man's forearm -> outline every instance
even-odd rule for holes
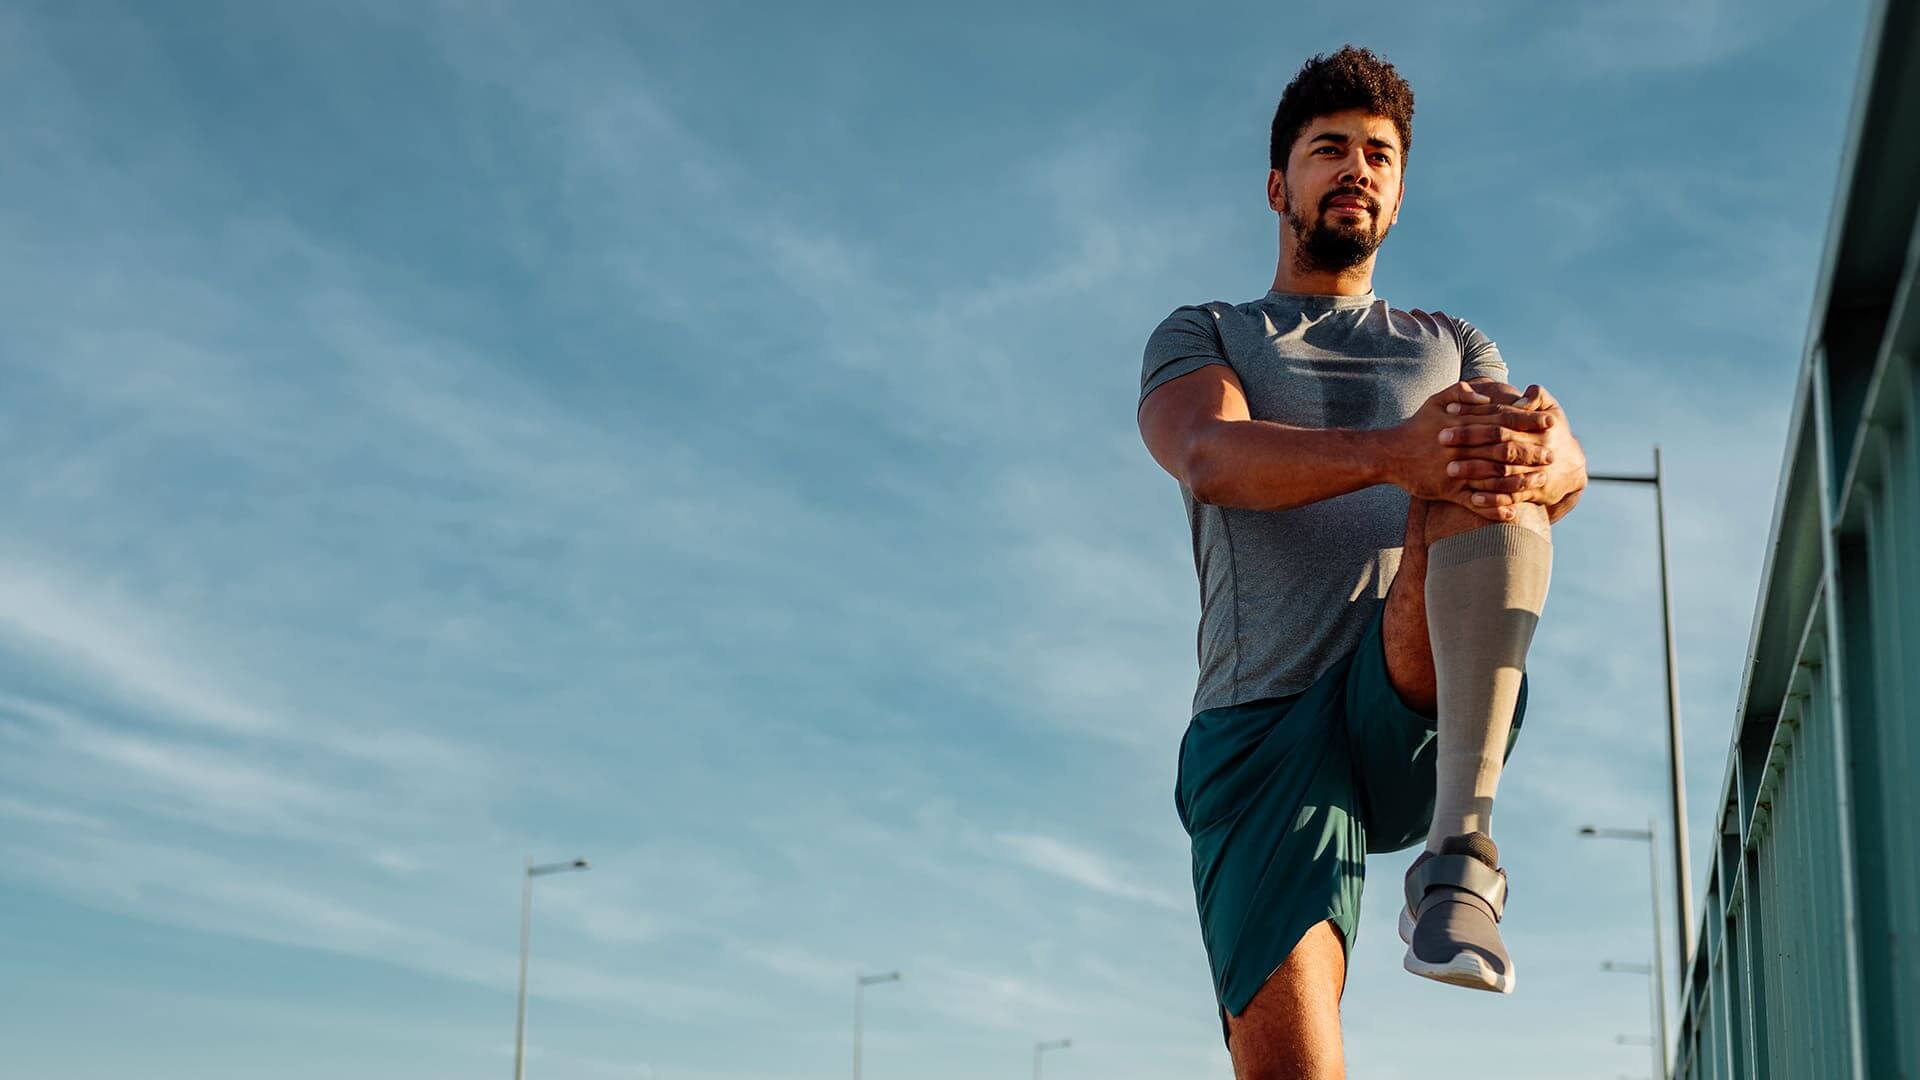
[[[1189,451],[1186,478],[1197,502],[1259,511],[1291,509],[1392,480],[1385,430],[1299,428],[1261,420],[1220,421],[1197,434]]]

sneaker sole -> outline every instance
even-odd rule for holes
[[[1411,973],[1455,985],[1505,994],[1512,994],[1516,981],[1511,971],[1504,978],[1496,976],[1479,958],[1470,954],[1461,954],[1446,965],[1434,965],[1418,959],[1409,947],[1403,960],[1403,968]],[[1416,923],[1403,905],[1399,913],[1397,924],[1398,935],[1404,943],[1410,946]]]
[[[1518,980],[1510,969],[1505,975],[1496,974],[1481,958],[1470,953],[1461,953],[1445,963],[1435,964],[1420,960],[1409,947],[1403,961],[1403,968],[1413,974],[1454,986],[1511,995]]]

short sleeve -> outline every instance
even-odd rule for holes
[[[1155,328],[1149,337],[1144,353],[1139,401],[1143,403],[1151,392],[1167,382],[1211,364],[1230,365],[1224,355],[1213,313],[1203,306],[1184,306],[1175,310]]]
[[[1493,378],[1504,382],[1509,381],[1508,368],[1496,344],[1481,331],[1464,320],[1448,317],[1454,327],[1462,358],[1461,379]]]

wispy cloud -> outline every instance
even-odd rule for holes
[[[119,696],[141,702],[176,721],[243,735],[286,734],[286,724],[265,710],[238,702],[228,687],[170,656],[154,635],[135,628],[135,615],[111,600],[88,600],[74,582],[40,567],[30,567],[15,563],[0,563],[0,635],[58,662],[72,665],[98,684],[112,687]]]
[[[1564,19],[1543,35],[1542,46],[1558,58],[1592,74],[1700,67],[1726,60],[1766,40],[1795,17],[1813,9],[1811,5],[1775,4],[1759,7],[1722,0],[1616,0],[1610,3],[1570,7],[1557,13]]]
[[[1133,875],[1103,855],[1050,836],[1035,834],[1002,833],[995,837],[1016,859],[1033,868],[1065,879],[1110,896],[1142,902],[1170,910],[1187,911],[1192,906],[1184,899],[1161,890],[1139,884],[1133,879]]]

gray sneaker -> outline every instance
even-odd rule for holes
[[[1498,867],[1497,846],[1483,833],[1446,838],[1439,853],[1423,852],[1408,870],[1405,881],[1406,902],[1399,917],[1400,936],[1409,945],[1402,965],[1409,972],[1453,985],[1505,994],[1513,991],[1517,978],[1496,926],[1502,917],[1507,893],[1506,873]]]

